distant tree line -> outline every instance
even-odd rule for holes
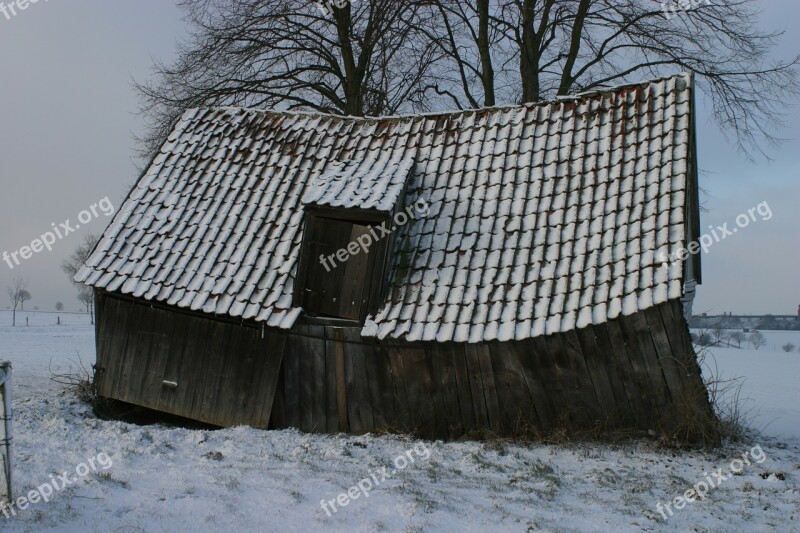
[[[753,331],[748,334],[741,331],[735,331],[727,332],[719,328],[712,328],[711,330],[707,330],[691,333],[692,340],[695,345],[702,347],[723,346],[723,342],[728,348],[734,343],[736,343],[736,348],[741,348],[743,342],[748,342],[756,350],[766,345],[767,340],[764,334],[759,331]],[[783,351],[788,352],[794,351],[796,347],[792,342],[788,342],[781,347]],[[800,347],[797,351],[800,352]]]

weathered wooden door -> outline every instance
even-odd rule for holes
[[[310,314],[356,320],[361,318],[362,307],[366,304],[367,295],[364,287],[368,285],[369,254],[359,248],[356,254],[347,253],[343,256],[341,250],[347,251],[349,243],[357,243],[359,237],[368,233],[370,227],[346,221],[332,219],[316,218],[312,227],[309,242],[307,281],[303,298],[303,308]]]

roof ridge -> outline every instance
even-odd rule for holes
[[[596,89],[555,97],[547,100],[517,104],[509,104],[449,111],[435,111],[423,113],[414,113],[380,116],[359,116],[339,115],[314,111],[293,111],[234,106],[218,106],[196,107],[187,109],[184,114],[217,111],[235,111],[277,117],[303,117],[332,119],[343,122],[365,123],[389,121],[402,121],[426,118],[439,118],[461,116],[477,113],[494,112],[499,112],[548,106],[566,101],[575,101],[618,92],[629,88],[649,86],[659,82],[686,77],[688,82],[692,83],[692,74],[688,72],[681,72],[672,75]]]

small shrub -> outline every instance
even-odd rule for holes
[[[699,346],[706,347],[713,345],[713,340],[710,334],[708,333],[703,333],[699,335],[697,343]]]
[[[89,368],[84,364],[78,354],[78,360],[73,362],[76,366],[71,368],[65,373],[56,374],[50,367],[51,380],[57,383],[65,386],[65,392],[75,396],[79,399],[90,404],[94,405],[98,398],[96,391],[94,379],[94,367]]]

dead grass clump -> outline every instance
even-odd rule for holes
[[[96,402],[98,398],[95,385],[93,365],[88,369],[78,354],[78,361],[72,360],[69,369],[65,372],[59,373],[55,373],[52,368],[52,361],[49,369],[51,375],[50,379],[56,383],[64,386],[64,392],[92,405]]]

